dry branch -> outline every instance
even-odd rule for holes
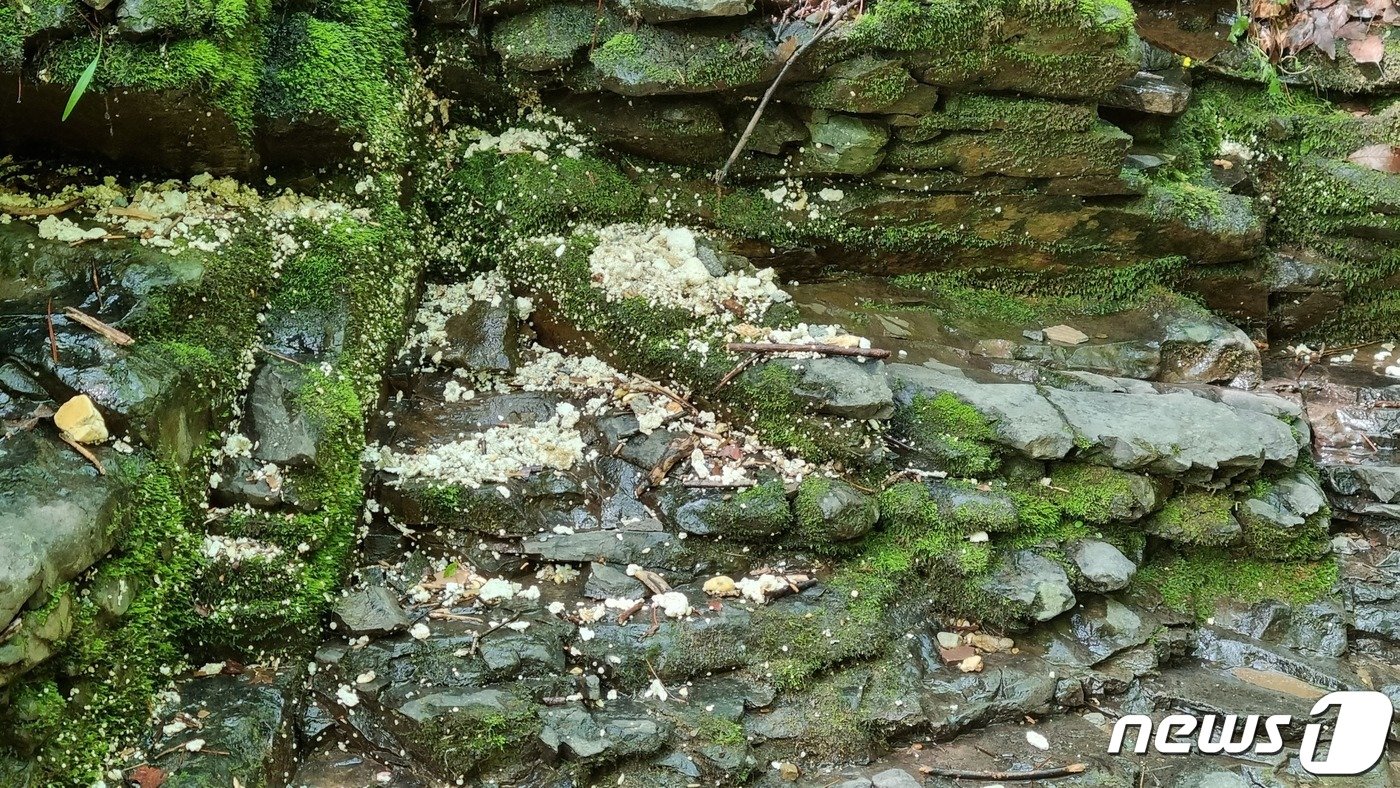
[[[891,354],[889,350],[874,348],[865,348],[818,344],[756,343],[730,343],[726,346],[729,351],[736,352],[770,353],[809,352],[824,355],[847,356],[880,359],[888,358]]]

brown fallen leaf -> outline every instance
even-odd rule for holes
[[[148,764],[144,764],[135,768],[128,777],[129,781],[136,783],[141,788],[159,788],[165,783],[167,776],[165,771],[157,767]]]
[[[779,44],[776,51],[777,57],[779,63],[784,63],[793,57],[800,45],[796,36],[790,36]]]
[[[1362,147],[1348,156],[1348,160],[1354,164],[1382,172],[1391,173],[1400,173],[1400,146],[1385,144],[1377,144]]]
[[[1374,64],[1379,64],[1384,56],[1384,41],[1379,35],[1369,35],[1360,40],[1348,41],[1348,48],[1354,60],[1359,64],[1367,63]]]

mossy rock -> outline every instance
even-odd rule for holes
[[[1050,486],[1044,488],[1044,494],[1067,514],[1098,525],[1136,521],[1157,510],[1170,491],[1170,483],[1160,479],[1097,465],[1069,463],[1053,467],[1049,472]]]
[[[262,119],[262,146],[270,163],[297,164],[309,160],[353,158],[359,144],[372,159],[394,164],[406,160],[410,145],[410,113],[413,99],[405,95],[405,87],[413,87],[414,74],[406,55],[411,22],[409,8],[396,0],[337,0],[316,4],[314,13],[296,12],[280,17],[267,31],[269,45],[265,72],[256,108]]]
[[[865,535],[873,528],[879,517],[879,509],[877,499],[863,493],[847,482],[818,476],[802,480],[793,506],[796,516],[796,536],[804,544],[821,551],[841,550],[841,544]]]
[[[995,444],[996,434],[989,420],[971,405],[946,390],[933,395],[917,394],[907,403],[897,408],[891,422],[895,435],[908,442],[911,451],[934,469],[961,476],[979,476],[994,472],[999,464],[999,449]]]
[[[731,494],[697,496],[677,507],[673,515],[678,526],[689,533],[752,542],[767,541],[779,536],[792,526],[793,514],[782,480],[774,480]]]
[[[1029,97],[967,93],[950,96],[937,111],[921,115],[913,125],[898,128],[897,135],[900,140],[915,143],[926,142],[940,134],[951,131],[1006,131],[1042,135],[1053,133],[1086,133],[1100,125],[1095,105],[1087,103],[1060,102]]]
[[[766,28],[756,26],[743,28],[731,34],[692,32],[643,25],[634,31],[616,33],[590,52],[590,61],[597,70],[602,85],[607,89],[625,96],[707,93],[756,87],[772,80],[780,67],[773,42]]]
[[[569,65],[591,44],[608,40],[622,28],[622,19],[608,10],[601,13],[592,5],[578,4],[554,4],[532,9],[521,14],[509,17],[495,27],[491,38],[493,48],[507,66],[532,72],[558,69]]]
[[[1219,546],[1234,543],[1241,535],[1241,526],[1234,513],[1235,501],[1229,494],[1195,489],[1182,492],[1167,500],[1160,511],[1145,521],[1145,529],[1152,534],[1170,541],[1190,545]]]
[[[1034,4],[1013,0],[920,3],[913,0],[885,0],[869,9],[845,36],[852,46],[901,53],[922,82],[951,88],[992,92],[1011,91],[1041,96],[1073,98],[1103,96],[1136,71],[1140,63],[1140,44],[1134,31],[1134,11],[1125,0],[1096,0],[1087,3],[1068,0]]]
[[[792,160],[793,169],[803,174],[842,175],[865,175],[876,169],[885,158],[884,148],[889,139],[889,129],[883,121],[814,109],[807,117],[808,143]]]
[[[173,41],[110,41],[103,44],[100,59],[97,40],[86,37],[65,39],[39,49],[25,74],[45,73],[47,80],[4,80],[0,100],[14,102],[22,89],[25,112],[0,116],[0,142],[17,149],[82,151],[109,160],[129,162],[178,172],[226,174],[250,171],[258,157],[252,144],[257,94],[263,68],[261,28],[251,25],[230,36],[181,38]],[[94,58],[99,63],[91,87],[66,122],[60,121],[73,86]]]
[[[1336,560],[1304,561],[1275,561],[1243,555],[1225,549],[1208,548],[1186,550],[1157,557],[1141,567],[1132,586],[1160,599],[1172,610],[1193,614],[1202,621],[1212,615],[1217,601],[1227,600],[1248,605],[1270,598],[1297,604],[1307,604],[1333,593],[1337,586],[1339,570]]]
[[[893,59],[883,59],[867,55],[840,62],[827,68],[819,81],[802,84],[792,89],[788,99],[798,104],[818,109],[857,114],[884,114],[923,115],[935,107],[938,97],[937,89],[916,82],[901,62]]]
[[[922,144],[897,142],[890,147],[884,166],[919,170],[948,168],[969,176],[994,174],[1030,178],[1061,178],[1095,176],[1117,177],[1132,138],[1115,126],[1101,122],[1088,133],[1021,132],[952,133]]]

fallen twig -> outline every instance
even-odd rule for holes
[[[58,349],[53,321],[52,302],[52,298],[48,299],[47,314],[47,327],[50,344],[51,356],[56,368],[59,364]]]
[[[636,376],[644,385],[636,390],[650,393],[657,393],[670,398],[693,415],[699,415],[699,409],[687,399],[674,391],[660,384],[641,376]],[[619,374],[616,379],[625,386],[631,387],[633,385]]]
[[[624,624],[634,615],[640,611],[645,605],[645,600],[640,600],[622,612],[618,617],[617,622],[619,625]]]
[[[712,489],[742,489],[756,486],[757,483],[752,481],[734,482],[729,482],[718,480],[695,479],[697,480],[691,480],[683,481],[681,485],[687,488]]]
[[[79,197],[59,205],[36,208],[28,208],[13,206],[0,205],[0,212],[18,216],[47,216],[60,214],[72,209],[83,203],[83,198]]]
[[[112,206],[105,209],[109,215],[117,216],[151,222],[159,221],[160,217],[149,212],[136,208]]]
[[[118,234],[112,234],[108,233],[98,237],[94,238],[83,237],[69,242],[69,247],[76,247],[92,241],[99,241],[120,240],[127,239],[129,236]]]
[[[118,345],[127,346],[133,345],[135,341],[131,336],[116,328],[73,307],[64,307],[65,315]]]
[[[102,476],[107,475],[105,469],[97,457],[88,449],[65,435],[60,434],[60,438],[72,448],[92,464]]]
[[[732,167],[743,152],[750,138],[756,129],[763,114],[792,65],[809,49],[832,31],[850,9],[857,6],[862,0],[854,0],[829,10],[830,16],[819,26],[810,39],[797,48],[786,60],[770,86],[765,92],[759,104],[732,152],[722,168],[715,174],[714,181],[717,185],[722,184]]]
[[[1011,772],[965,770],[961,769],[926,766],[920,769],[926,773],[947,778],[992,781],[1011,781],[1060,778],[1080,774],[1086,771],[1087,766],[1081,762],[1062,767]]]
[[[517,613],[508,619],[486,630],[477,636],[473,642],[470,653],[473,656],[478,652],[481,641],[487,636],[514,622],[520,618],[521,613]]]
[[[889,350],[876,348],[865,348],[818,344],[760,343],[730,343],[725,347],[732,352],[773,353],[806,352],[828,355],[860,357],[878,359],[888,358],[891,354]]]
[[[305,366],[303,363],[289,356],[259,345],[256,349],[270,356],[297,366]],[[432,399],[435,402],[443,402],[439,399]],[[424,399],[431,399],[426,397]]]
[[[690,455],[697,443],[694,437],[690,436],[673,439],[668,446],[668,451],[651,471],[648,478],[640,484],[634,494],[639,495],[648,489],[661,485],[676,464]]]
[[[737,378],[743,371],[756,362],[758,356],[750,356],[743,359],[730,370],[713,388],[711,394],[716,393]]]

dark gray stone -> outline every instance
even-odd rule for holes
[[[788,360],[769,362],[784,366],[798,374],[799,378],[792,391],[795,397],[810,404],[817,412],[853,419],[888,419],[894,412],[894,396],[885,377],[882,362],[833,357],[805,360]]]
[[[383,586],[371,586],[365,589],[351,591],[345,596],[337,600],[333,607],[334,614],[347,635],[372,634],[385,634],[409,628],[413,621],[400,606],[396,593]]]
[[[1126,587],[1136,571],[1136,565],[1111,544],[1096,540],[1084,540],[1070,547],[1066,555],[1074,564],[1079,574],[1078,580],[1083,590],[1101,592],[1118,590]]]
[[[272,360],[264,363],[256,373],[248,394],[246,427],[247,435],[254,443],[253,456],[265,462],[298,467],[315,465],[321,429],[309,415],[301,403],[302,390],[306,383],[305,373],[299,368],[278,360]]]
[[[980,583],[980,589],[990,596],[1009,605],[1021,615],[1033,621],[1047,621],[1073,608],[1076,602],[1067,574],[1061,566],[1030,550],[1020,550],[1004,556],[991,575]]]
[[[645,586],[639,581],[629,576],[622,570],[611,565],[600,563],[591,563],[589,573],[583,591],[584,596],[595,599],[622,598],[641,598],[646,592]]]

